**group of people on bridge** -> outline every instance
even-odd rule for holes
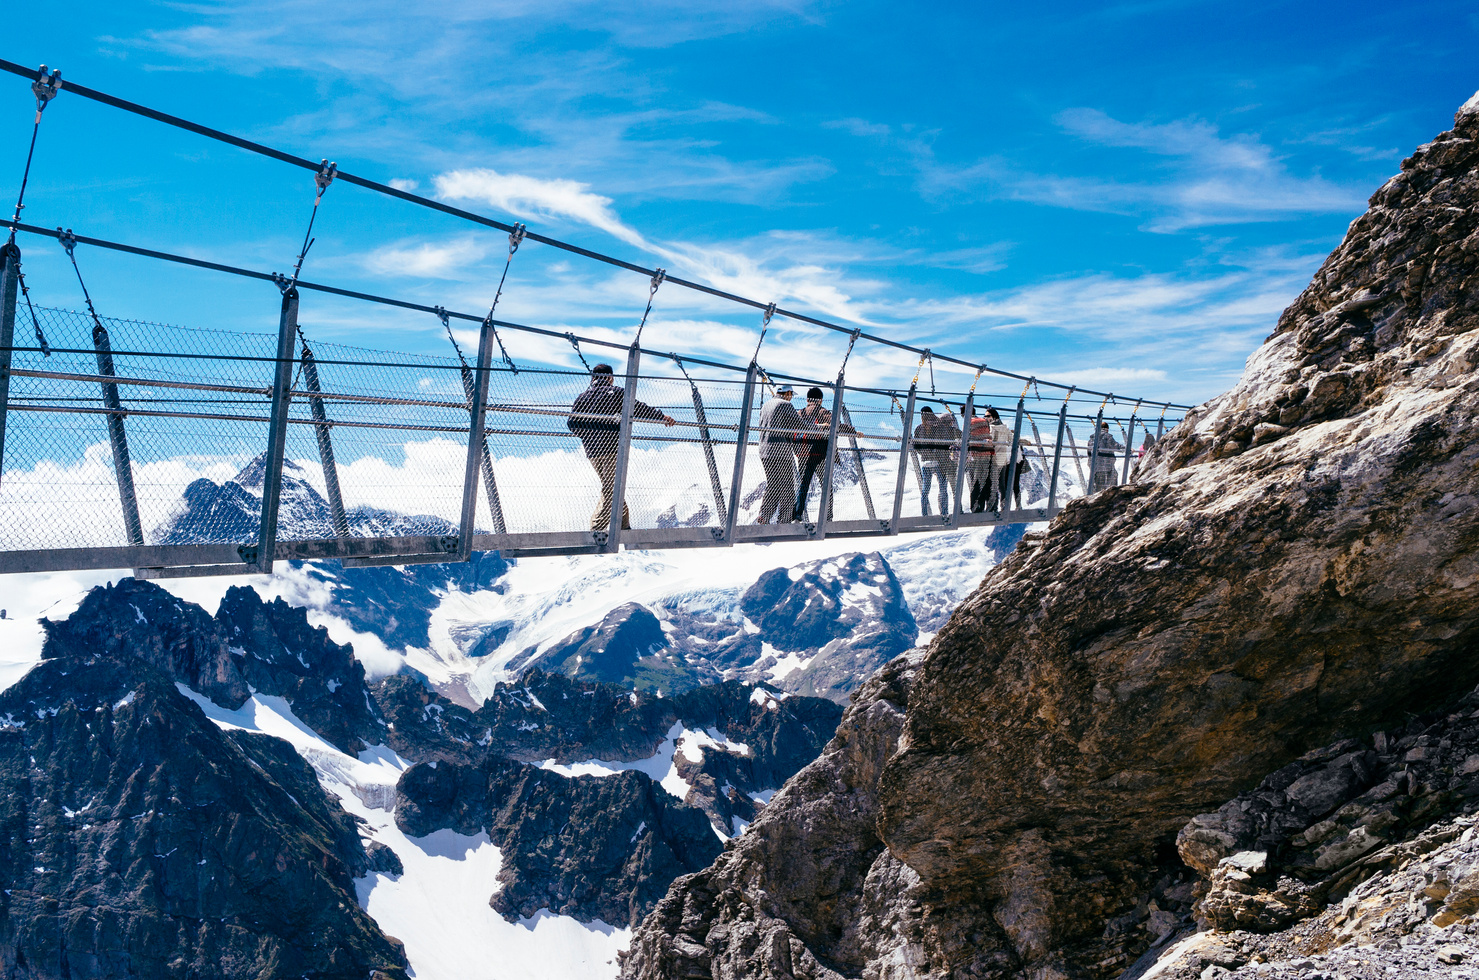
[[[814,386],[807,391],[806,404],[799,410],[792,405],[796,389],[783,383],[760,410],[758,449],[766,480],[756,524],[806,522],[808,497],[831,443],[832,413],[823,404],[823,390]],[[1022,506],[1022,477],[1030,468],[1027,449],[1035,443],[1017,434],[1017,466],[1009,489],[1014,432],[1004,424],[996,408],[987,407],[982,415],[963,405],[960,418],[969,431],[963,442],[967,457],[962,497],[969,490],[969,511],[979,513],[990,510],[1000,514],[1011,494],[1019,511]],[[592,515],[592,530],[608,527],[615,490],[624,389],[614,383],[613,367],[601,362],[592,368],[590,386],[573,401],[566,427],[581,440],[584,452],[601,483],[601,503]],[[957,478],[963,433],[952,410],[937,413],[925,405],[910,442],[918,460],[922,515],[931,516],[931,492],[934,488],[940,515],[950,514],[950,492]],[[1115,484],[1115,460],[1123,448],[1104,422],[1101,429],[1092,466],[1092,491]],[[631,418],[675,425],[673,416],[634,398]],[[629,509],[623,500],[620,527],[630,529]],[[857,435],[855,428],[839,419],[838,433]],[[833,517],[829,498],[827,519]]]

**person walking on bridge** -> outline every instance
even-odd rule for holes
[[[926,406],[920,412],[921,422],[915,429],[913,442],[920,459],[921,511],[923,516],[931,516],[929,499],[932,483],[938,482],[938,509],[941,516],[949,514],[949,488],[955,469],[955,452],[961,435],[955,424],[953,413],[947,412],[942,416],[937,416],[931,407]]]
[[[971,415],[965,421],[968,428],[970,496],[971,512],[982,513],[993,502],[995,486],[995,470],[993,463],[995,452],[990,416],[975,416],[973,408]]]
[[[1112,435],[1108,421],[1101,423],[1096,458],[1093,462],[1092,473],[1092,493],[1115,485],[1116,458],[1124,448]]]
[[[799,489],[792,515],[792,521],[805,521],[807,502],[812,481],[819,467],[826,459],[829,442],[832,413],[823,406],[823,391],[817,387],[811,387],[807,394],[807,405],[798,413],[804,424],[796,452],[801,474]],[[839,433],[856,434],[856,430],[848,424],[839,422]],[[827,519],[831,520],[833,516],[832,500],[829,496]]]
[[[762,407],[759,418],[759,455],[767,478],[757,524],[768,524],[773,514],[777,523],[792,523],[795,485],[793,463],[795,456],[794,447],[806,425],[791,403],[795,391],[788,383],[777,387],[774,397]]]
[[[609,528],[619,450],[620,423],[625,394],[624,387],[615,385],[611,364],[599,363],[592,367],[590,386],[573,401],[566,427],[580,438],[586,456],[601,482],[602,504],[592,513],[591,526],[593,531]],[[675,424],[674,418],[634,398],[632,418],[663,422],[667,427]],[[621,529],[630,529],[629,507],[622,501]]]

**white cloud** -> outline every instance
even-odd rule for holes
[[[385,246],[377,249],[365,257],[365,266],[372,274],[447,279],[460,279],[468,275],[472,267],[482,262],[488,253],[488,247],[470,235],[442,243],[426,242]]]
[[[645,249],[652,249],[641,234],[620,220],[612,208],[612,199],[591,192],[588,184],[566,179],[543,179],[520,174],[502,174],[489,167],[440,173],[434,180],[437,196],[447,200],[477,201],[529,220],[559,218],[578,221],[604,231],[618,239]]]
[[[1091,145],[1141,150],[1163,159],[1161,163],[1137,166],[1137,172],[1150,167],[1158,179],[1122,180],[1031,172],[1003,158],[986,158],[966,167],[954,168],[937,163],[928,149],[921,147],[921,191],[930,195],[961,193],[1013,199],[1059,207],[1147,217],[1149,231],[1170,232],[1213,225],[1279,220],[1302,215],[1360,212],[1365,206],[1365,191],[1331,182],[1319,175],[1296,176],[1270,147],[1251,134],[1220,135],[1215,125],[1193,119],[1161,123],[1125,123],[1093,108],[1075,108],[1059,113],[1055,121],[1069,134]]]

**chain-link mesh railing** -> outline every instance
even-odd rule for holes
[[[727,520],[748,528],[742,540],[767,534],[755,524],[791,525],[772,534],[887,533],[939,525],[947,514],[1047,512],[1050,491],[1056,503],[1129,479],[1153,431],[1145,422],[1072,397],[1064,403],[988,391],[919,393],[908,417],[906,391],[845,386],[833,434],[834,386],[816,382],[821,398],[808,407],[809,382],[792,379],[800,422],[781,429],[762,425],[779,380],[759,371],[753,387],[739,492],[733,484],[747,373],[644,352],[634,390],[623,499],[636,544],[665,529],[709,529],[687,543],[724,540]],[[0,492],[0,552],[146,545],[251,544],[259,539],[277,337],[104,318],[99,331],[87,313],[38,307],[35,314],[52,350],[14,347]],[[307,324],[295,344],[277,532],[278,541],[456,536],[462,518],[473,373],[460,357],[412,355],[313,341]],[[523,536],[607,530],[618,467],[621,398],[606,397],[599,412],[577,410],[594,382],[587,371],[497,366],[488,373],[485,462],[478,470],[474,533]],[[628,384],[622,359],[609,383],[621,389]],[[970,428],[964,472],[960,469],[962,424]],[[823,486],[830,478],[830,508],[822,522]],[[1012,443],[1017,444],[1016,482],[1009,483]],[[974,418],[962,416],[969,396]]]

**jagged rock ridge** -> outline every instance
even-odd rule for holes
[[[1479,380],[1479,103],[1477,99],[1379,191],[1230,391],[1193,413],[1142,460],[1137,483],[1071,503],[1045,534],[1027,536],[940,631],[910,690],[906,724],[875,793],[876,834],[908,871],[893,884],[786,877],[759,852],[730,874],[735,886],[713,896],[699,879],[682,879],[638,933],[623,973],[629,978],[775,976],[1112,976],[1144,947],[1106,932],[1106,923],[1133,910],[1164,867],[1164,853],[1180,826],[1308,750],[1348,730],[1385,725],[1479,681],[1479,511],[1474,506],[1479,477]],[[825,855],[839,845],[827,827],[807,828],[801,804],[763,814],[754,832],[793,834],[796,850]],[[881,914],[839,933],[811,929],[807,910],[880,901]],[[710,927],[722,920],[769,922],[763,950],[742,930]],[[907,950],[888,937],[912,934]]]
[[[7,829],[0,880],[8,890],[0,906],[0,975],[23,977],[164,976],[187,965],[199,975],[404,976],[405,956],[359,908],[354,879],[403,873],[395,854],[360,838],[365,832],[324,789],[321,754],[251,731],[224,731],[192,701],[235,711],[251,703],[281,705],[346,756],[394,751],[415,764],[404,775],[419,806],[402,821],[422,834],[434,829],[434,798],[415,795],[428,773],[477,773],[493,815],[475,814],[504,852],[499,910],[514,919],[542,909],[625,924],[646,913],[675,875],[705,866],[721,848],[717,830],[754,819],[758,801],[816,755],[841,714],[836,704],[731,682],[665,699],[532,670],[472,712],[402,675],[369,687],[354,654],[284,601],[263,602],[252,588],[230,588],[214,617],[151,583],[127,580],[89,592],[68,620],[48,623],[43,663],[0,697],[0,819]],[[642,771],[573,779],[528,762],[645,761],[667,744],[682,796]],[[389,809],[392,797],[363,803]],[[696,731],[694,746],[674,738]]]

